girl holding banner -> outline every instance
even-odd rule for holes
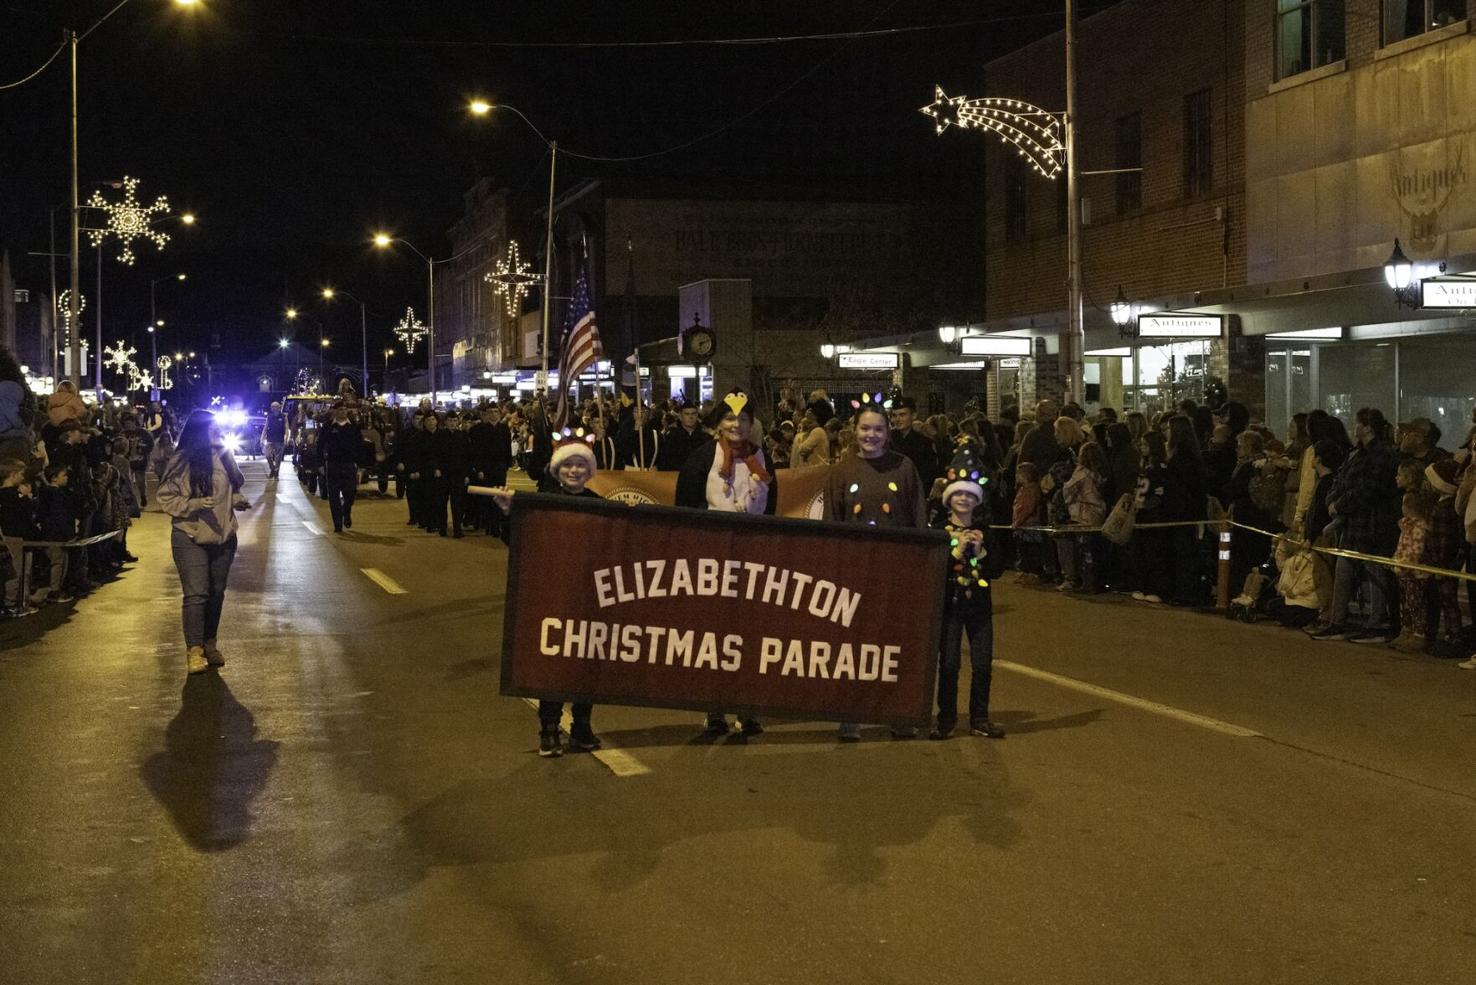
[[[550,493],[561,495],[602,498],[587,487],[588,480],[598,471],[594,450],[585,442],[582,428],[576,435],[565,429],[564,436],[554,444],[547,473],[556,482]],[[563,708],[562,701],[539,700],[538,715],[540,725],[539,756],[547,758],[560,757],[563,752],[559,729]],[[591,752],[601,748],[601,742],[591,727],[592,703],[573,703],[571,709],[570,749]],[[491,497],[504,514],[510,512],[514,491],[506,486],[491,489]],[[505,524],[499,533],[505,544],[509,539],[509,527]]]

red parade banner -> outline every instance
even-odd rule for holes
[[[513,500],[500,693],[511,696],[894,725],[927,725],[933,705],[937,650],[948,541],[941,531],[897,529],[647,506],[636,509],[597,499],[519,493]]]

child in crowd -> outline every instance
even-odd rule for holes
[[[963,634],[968,634],[971,663],[969,708],[970,734],[1003,739],[1005,732],[988,717],[993,649],[992,602],[990,583],[1002,570],[998,552],[989,549],[994,544],[987,523],[975,524],[974,513],[983,499],[982,468],[970,447],[966,445],[959,450],[947,472],[942,498],[949,515],[943,525],[950,535],[951,548],[944,600],[944,614],[940,641],[936,724],[929,738],[939,740],[950,738],[957,723],[957,695]]]
[[[1097,546],[1101,538],[1096,529],[1101,527],[1107,516],[1103,488],[1108,470],[1107,458],[1101,446],[1089,440],[1078,451],[1076,468],[1064,486],[1063,496],[1071,523],[1089,528],[1090,533],[1059,535],[1057,546],[1063,572],[1063,579],[1059,591],[1096,592]]]
[[[23,542],[34,535],[34,505],[24,463],[18,460],[0,461],[0,529],[0,543],[3,543],[6,567],[4,577],[4,604],[6,611],[12,614],[22,614],[28,611],[26,602],[20,596],[24,559]]]
[[[1426,585],[1429,576],[1423,572],[1397,567],[1396,576],[1399,589],[1400,634],[1392,646],[1402,652],[1416,652],[1424,649],[1427,637],[1426,616]],[[1414,564],[1423,563],[1432,505],[1428,496],[1422,490],[1406,488],[1402,502],[1403,515],[1399,522],[1400,534],[1393,557],[1393,561]],[[1401,467],[1399,475],[1400,486],[1405,487],[1405,470]]]
[[[1012,535],[1018,551],[1021,580],[1034,583],[1040,581],[1042,535],[1036,531],[1024,529],[1038,524],[1043,497],[1038,467],[1030,463],[1021,463],[1016,470],[1016,491],[1013,502],[1012,515]]]
[[[71,489],[71,468],[68,464],[52,463],[45,470],[46,484],[41,488],[37,514],[42,539],[51,542],[66,542],[75,539],[80,516],[76,506],[76,499]],[[45,550],[50,565],[48,589],[43,597],[56,602],[66,603],[74,600],[75,596],[66,587],[66,577],[75,558],[71,556],[75,550],[53,545]]]
[[[1424,471],[1429,503],[1429,522],[1422,563],[1431,567],[1455,571],[1459,566],[1459,556],[1464,533],[1454,505],[1459,483],[1459,465],[1452,459],[1443,459],[1430,463]],[[1462,628],[1456,579],[1432,576],[1425,579],[1424,608],[1427,640],[1432,644],[1457,637]]]

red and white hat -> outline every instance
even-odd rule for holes
[[[581,428],[577,429],[566,428],[554,434],[554,444],[548,468],[550,472],[555,472],[562,463],[570,458],[579,457],[583,458],[591,474],[597,472],[597,463],[594,450],[588,443],[585,431]]]

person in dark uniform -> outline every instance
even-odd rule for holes
[[[891,429],[888,447],[906,456],[913,464],[924,490],[931,489],[935,479],[941,474],[935,443],[915,427],[916,403],[912,397],[903,396],[894,400],[890,414]]]
[[[397,444],[397,473],[404,483],[408,515],[407,526],[423,526],[425,511],[423,506],[424,492],[427,487],[423,470],[426,459],[427,441],[424,413],[417,409],[411,417],[411,426],[403,432]]]
[[[622,410],[619,427],[615,436],[617,458],[622,468],[638,470],[654,470],[657,466],[661,442],[660,434],[649,422],[647,410],[641,402],[637,401]]]
[[[773,516],[779,499],[777,479],[761,445],[751,437],[754,422],[751,402],[745,393],[735,389],[715,405],[707,423],[718,435],[717,440],[693,451],[687,458],[678,476],[675,503],[678,507]],[[724,711],[708,712],[705,735],[720,736],[728,734],[729,728]],[[759,735],[763,730],[760,721],[752,717],[740,718],[740,729],[745,736]]]
[[[340,533],[352,526],[352,511],[358,480],[358,460],[362,439],[359,426],[350,420],[348,407],[340,402],[333,406],[329,422],[319,430],[318,448],[323,465],[324,485],[335,532]]]
[[[683,403],[678,414],[678,424],[663,433],[656,467],[662,471],[680,471],[689,455],[699,448],[711,443],[712,439],[701,425],[697,406],[689,401]]]
[[[438,415],[432,414],[426,417],[427,449],[423,472],[429,472],[426,506],[426,530],[444,537],[448,535],[447,515],[449,505],[451,533],[458,539],[463,536],[460,527],[460,510],[468,466],[467,450],[463,435],[458,429],[455,418],[449,416],[444,427]]]
[[[472,426],[468,433],[471,480],[480,486],[501,487],[506,485],[508,471],[512,460],[510,427],[502,420],[502,410],[495,404],[490,404],[482,410],[481,420]],[[497,535],[505,517],[493,499],[486,497],[474,497],[478,505],[476,511],[478,525],[490,535]]]
[[[545,491],[558,495],[601,498],[586,486],[597,470],[594,452],[583,440],[573,435],[565,435],[552,449],[547,470],[553,484]],[[563,702],[545,699],[539,701],[538,714],[540,728],[539,755],[546,758],[560,757],[563,751],[559,729],[563,708]],[[601,748],[601,742],[592,729],[591,720],[593,705],[588,703],[573,703],[571,709],[570,749],[580,751],[594,751]],[[510,511],[514,490],[503,487],[493,490],[492,499],[503,512]],[[505,543],[510,539],[505,526],[500,535]]]

